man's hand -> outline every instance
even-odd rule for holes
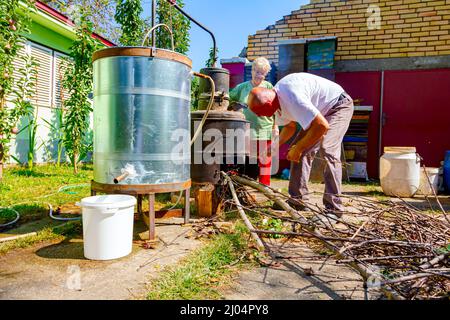
[[[298,163],[303,152],[296,144],[289,149],[287,156],[287,160]]]
[[[300,132],[297,138],[297,142],[291,148],[288,153],[287,159],[294,162],[298,162],[303,152],[312,148],[315,144],[319,142],[327,132],[329,128],[329,124],[325,118],[319,113],[314,119],[311,124],[309,128]]]

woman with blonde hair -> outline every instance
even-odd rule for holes
[[[259,117],[248,108],[244,108],[243,113],[245,114],[246,120],[250,122],[252,146],[256,145],[256,149],[259,171],[259,181],[263,184],[270,185],[271,170],[272,160],[271,153],[272,133],[277,134],[279,128],[275,125],[273,117]],[[273,88],[272,84],[264,80],[271,69],[269,61],[263,57],[259,57],[252,62],[252,80],[240,84],[230,91],[230,96],[231,102],[237,102],[245,104],[252,89],[256,87],[260,87],[269,89]]]

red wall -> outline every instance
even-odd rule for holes
[[[433,70],[395,71],[385,72],[385,81],[383,113],[385,114],[385,123],[383,127],[383,146],[415,146],[419,154],[423,157],[425,165],[431,167],[439,167],[444,158],[446,150],[450,150],[450,69],[435,69]]]
[[[424,159],[423,164],[433,167],[439,167],[444,158],[445,151],[450,149],[450,69],[436,69],[432,70],[384,71],[384,92],[383,103],[384,125],[382,129],[382,151],[385,146],[416,146],[418,152]],[[372,178],[378,178],[378,166],[379,160],[378,141],[380,118],[381,72],[350,72],[336,74],[336,81],[355,99],[363,99],[362,105],[372,105],[374,108],[369,125],[368,175]]]

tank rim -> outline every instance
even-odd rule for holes
[[[178,62],[182,63],[186,65],[192,69],[192,60],[187,56],[171,50],[151,47],[135,46],[121,47],[118,46],[114,47],[104,48],[94,52],[92,59],[93,62],[100,59],[110,57],[124,56],[145,57],[154,57]]]

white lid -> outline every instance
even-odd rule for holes
[[[119,208],[130,207],[136,205],[137,201],[134,196],[117,194],[116,195],[104,195],[87,197],[82,199],[80,203],[81,207],[95,207],[102,208],[106,207],[111,208]]]
[[[414,147],[384,147],[384,152],[387,153],[416,153],[416,148]]]

